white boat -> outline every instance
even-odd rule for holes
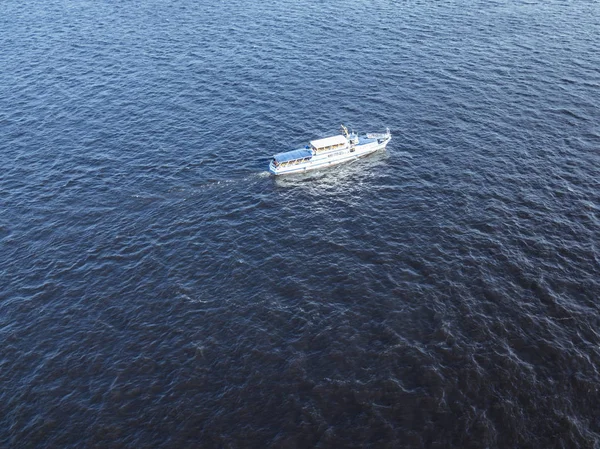
[[[349,133],[347,128],[342,124],[342,134],[312,141],[303,148],[274,155],[270,162],[269,171],[276,175],[299,173],[310,170],[329,167],[337,164],[354,160],[385,148],[392,136],[388,127],[385,133],[372,133],[361,136],[354,132]]]

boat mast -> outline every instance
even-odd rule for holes
[[[342,123],[341,125],[342,133],[347,137],[349,137],[349,135],[347,127],[345,127]]]

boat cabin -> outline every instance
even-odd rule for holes
[[[311,148],[315,151],[315,154],[319,153],[333,150],[346,148],[348,146],[348,142],[346,137],[342,135],[338,135],[330,137],[311,141],[310,144]]]
[[[304,148],[305,149],[296,150],[277,154],[273,156],[272,162],[275,167],[284,167],[298,164],[309,161],[313,154],[312,150]]]

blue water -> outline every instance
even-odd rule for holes
[[[2,0],[0,8],[0,447],[399,448],[600,447],[600,3],[596,1],[286,1],[260,2],[156,1]],[[361,132],[393,132],[387,150],[352,164],[277,180],[266,173],[271,155],[335,133],[342,122]]]

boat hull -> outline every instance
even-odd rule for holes
[[[367,139],[371,141],[369,142],[353,146],[340,151],[335,151],[327,153],[315,155],[308,161],[292,165],[282,166],[275,166],[272,160],[268,170],[275,175],[282,175],[303,173],[307,171],[326,168],[336,165],[355,160],[359,158],[367,156],[375,152],[385,149],[391,139],[391,135],[387,135],[383,138],[377,139]]]

